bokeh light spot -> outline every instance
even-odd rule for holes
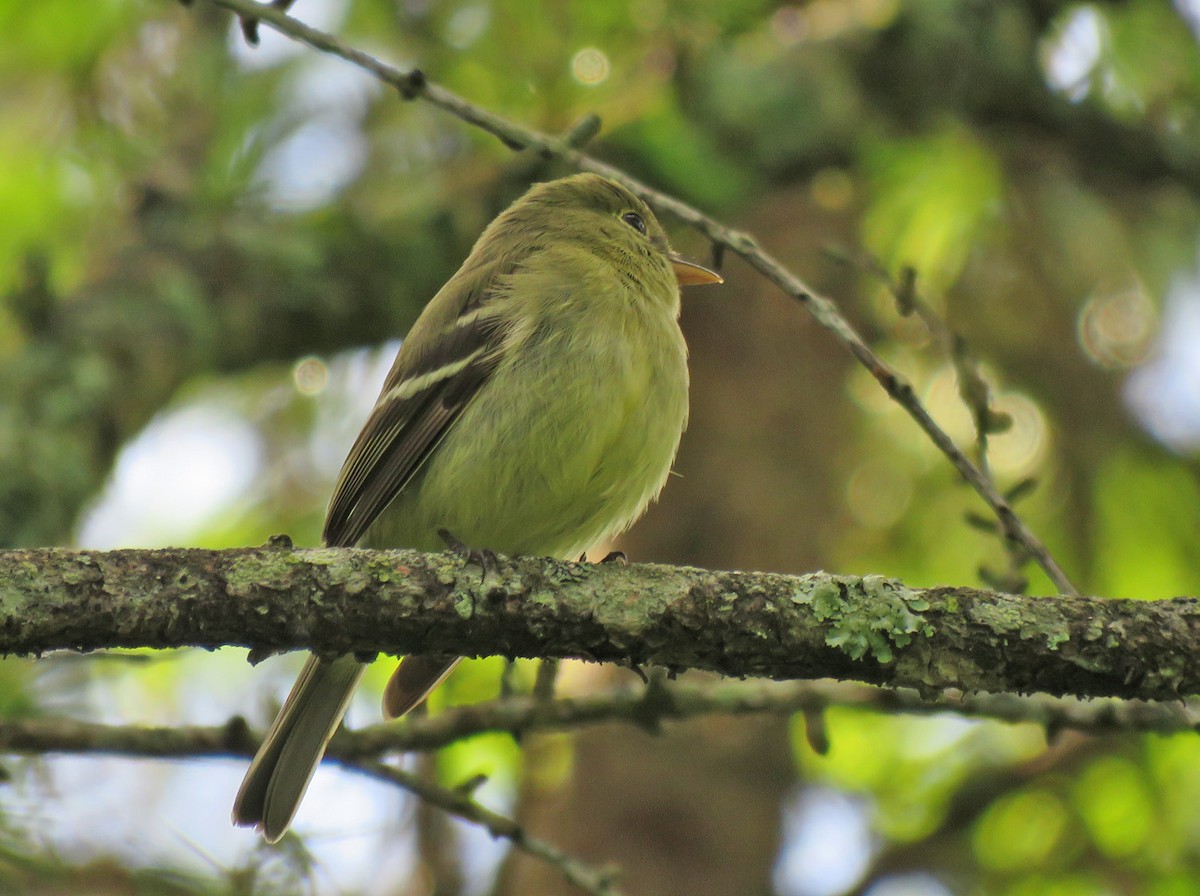
[[[325,362],[316,357],[310,356],[297,361],[293,369],[293,380],[297,391],[306,396],[312,396],[322,393],[328,384],[328,370]]]
[[[576,53],[571,62],[571,70],[574,77],[581,83],[588,86],[595,86],[604,82],[610,74],[610,63],[608,57],[600,50],[594,47],[587,47]]]
[[[1116,756],[1104,756],[1092,762],[1080,777],[1074,789],[1074,801],[1093,840],[1104,853],[1118,857],[1132,856],[1143,851],[1153,828],[1156,809],[1141,768],[1126,759]]]
[[[1196,348],[1200,343],[1200,275],[1193,273],[1173,284],[1167,296],[1161,322],[1146,362],[1133,371],[1124,389],[1125,398],[1144,428],[1157,439],[1177,452],[1192,452],[1200,448],[1200,353]]]
[[[1051,87],[1067,96],[1071,101],[1080,101],[1090,93],[1092,75],[1100,61],[1104,40],[1104,23],[1101,14],[1090,5],[1081,4],[1068,13],[1054,36],[1043,43],[1042,64],[1046,80]]]
[[[466,49],[484,35],[490,22],[491,13],[489,7],[483,4],[463,6],[452,14],[447,22],[446,31],[446,42],[456,49]]]
[[[854,182],[844,169],[828,167],[818,171],[812,179],[810,189],[813,200],[822,208],[832,211],[844,210],[854,198]]]
[[[254,488],[263,460],[260,432],[235,409],[217,401],[204,401],[162,413],[120,451],[111,479],[96,503],[84,516],[78,536],[79,545],[100,550],[132,546],[153,547],[193,540],[197,530],[219,515],[228,514],[233,503],[247,498]]]
[[[1008,476],[1017,477],[1032,474],[1038,470],[1045,456],[1048,442],[1047,423],[1040,407],[1032,400],[1021,393],[1007,392],[999,395],[994,399],[992,409],[998,413],[1007,414],[1012,420],[1011,425],[1005,432],[990,436],[988,444],[988,457],[995,472]]]
[[[859,465],[849,478],[846,488],[846,500],[849,511],[861,525],[871,528],[884,528],[898,521],[903,515],[911,501],[913,490],[911,478],[895,465],[884,458],[872,458]]]
[[[807,26],[803,12],[796,6],[788,5],[781,7],[775,11],[770,20],[770,30],[777,41],[782,45],[787,46],[796,44],[803,40],[807,34]]]
[[[871,850],[867,805],[863,801],[831,789],[811,787],[798,792],[784,803],[782,824],[783,842],[772,875],[776,891],[785,896],[833,896],[847,891],[860,878],[866,869]]]
[[[971,412],[963,402],[959,391],[958,376],[952,365],[946,363],[930,380],[924,392],[924,402],[936,420],[952,439],[961,444],[973,441],[975,437],[975,430]]]
[[[1132,288],[1121,292],[1093,296],[1085,305],[1079,315],[1077,325],[1078,340],[1088,357],[1099,366],[1112,369],[1135,366],[1143,362],[1148,356],[1156,329],[1156,315],[1152,304],[1140,288]]]
[[[1004,870],[1028,869],[1042,865],[1054,852],[1067,824],[1067,811],[1061,799],[1053,793],[1037,789],[1017,792],[998,799],[989,807],[973,831],[974,849],[981,864],[991,869]]]

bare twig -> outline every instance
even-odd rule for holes
[[[666,212],[705,234],[715,245],[735,252],[790,297],[802,303],[821,326],[828,330],[871,374],[893,400],[900,404],[997,516],[1003,528],[1027,549],[1062,594],[1080,593],[1043,544],[990,481],[937,424],[902,376],[873,352],[830,300],[819,294],[759,246],[751,234],[730,228],[678,199],[649,187],[621,170],[577,150],[571,137],[553,136],[516,123],[472,103],[427,78],[419,69],[404,72],[268,5],[249,0],[209,0],[244,19],[263,21],[282,33],[323,52],[338,56],[396,88],[405,99],[421,99],[495,136],[513,150],[531,149],[546,157],[559,158],[583,170],[599,173],[624,184],[660,211]]]
[[[653,712],[659,722],[687,720],[711,715],[790,714],[801,712],[816,716],[831,707],[839,706],[924,716],[949,712],[977,718],[1042,725],[1050,735],[1069,729],[1094,735],[1128,730],[1166,734],[1197,730],[1198,716],[1195,708],[1186,703],[1072,699],[1042,696],[941,694],[931,700],[910,689],[891,690],[858,684],[822,681],[781,683],[725,682],[703,685],[669,682],[651,702],[644,686],[625,687],[579,697],[545,700],[532,696],[510,697],[485,703],[454,707],[432,716],[408,717],[402,724],[386,723],[339,731],[329,747],[328,758],[352,764],[402,752],[431,751],[482,733],[524,734],[567,730],[620,721],[646,728],[647,713]],[[0,754],[104,754],[149,758],[252,756],[260,739],[239,716],[220,726],[115,726],[58,717],[0,720]]]
[[[865,271],[884,284],[893,297],[900,313],[905,316],[915,315],[934,338],[955,370],[960,398],[970,414],[975,432],[977,466],[984,478],[995,488],[996,483],[990,466],[988,452],[990,436],[1006,431],[1012,424],[1012,417],[994,408],[991,390],[964,338],[953,330],[918,291],[916,269],[906,266],[894,277],[878,259],[868,253],[853,254],[840,249],[828,248],[827,255],[837,261],[849,264]],[[1009,569],[1000,575],[983,566],[979,570],[980,577],[988,586],[1012,593],[1025,593],[1029,583],[1022,569],[1032,559],[1044,566],[1050,558],[1037,556],[1015,531],[969,510],[967,523],[998,538],[1008,557]],[[1010,505],[1036,487],[1036,479],[1026,478],[1003,493]]]
[[[621,896],[615,884],[616,871],[608,868],[592,868],[545,841],[528,835],[524,829],[512,819],[490,810],[471,798],[470,792],[483,782],[477,779],[456,790],[448,789],[388,764],[375,761],[360,761],[349,765],[372,776],[396,785],[414,794],[427,803],[465,820],[481,826],[495,837],[509,841],[515,847],[557,868],[566,880],[580,889],[595,896]]]

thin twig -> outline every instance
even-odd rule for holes
[[[460,790],[447,789],[396,767],[377,761],[363,761],[348,764],[369,775],[396,785],[412,793],[428,804],[436,806],[455,816],[483,827],[495,838],[507,840],[515,847],[557,868],[566,880],[580,889],[595,896],[621,896],[615,884],[615,870],[606,868],[594,868],[577,860],[546,841],[528,835],[522,827],[511,819],[488,809],[471,798],[470,794],[482,781],[473,781]]]
[[[879,260],[869,253],[852,253],[832,248],[826,252],[834,260],[851,265],[866,272],[882,283],[891,294],[901,315],[917,317],[936,341],[955,371],[960,399],[970,414],[975,432],[976,464],[982,475],[992,486],[997,487],[988,456],[990,436],[1004,432],[1012,425],[1012,417],[994,408],[990,386],[979,370],[979,365],[962,336],[953,330],[918,291],[916,269],[904,266],[895,277]],[[1022,569],[1031,560],[1036,559],[1013,531],[969,510],[967,523],[998,538],[1009,560],[1009,570],[998,574],[983,566],[979,570],[980,577],[989,586],[1012,593],[1025,593],[1029,583]],[[1037,486],[1036,479],[1028,477],[1003,493],[1010,505]]]
[[[263,21],[282,33],[323,52],[335,55],[374,75],[379,80],[396,88],[405,99],[421,99],[495,136],[513,150],[531,149],[548,158],[559,158],[580,169],[598,173],[624,184],[656,209],[668,213],[706,235],[715,245],[735,252],[790,297],[804,305],[820,325],[826,329],[869,371],[893,400],[900,404],[997,516],[1003,528],[1029,551],[1061,593],[1075,595],[1080,593],[1043,544],[989,480],[938,425],[900,374],[875,354],[839,311],[831,300],[819,294],[759,246],[751,234],[730,228],[682,201],[653,189],[615,167],[577,150],[570,139],[527,128],[472,103],[427,78],[418,68],[406,73],[268,5],[249,0],[209,0],[245,19]]]
[[[328,749],[330,760],[355,762],[403,752],[436,750],[455,742],[484,733],[524,734],[578,729],[590,725],[623,721],[646,729],[665,721],[683,721],[715,714],[726,716],[757,714],[791,715],[797,712],[816,714],[836,706],[924,716],[949,712],[981,719],[1042,725],[1050,734],[1069,729],[1091,734],[1138,731],[1166,734],[1197,730],[1197,713],[1188,703],[1074,699],[1037,696],[941,693],[931,700],[912,689],[894,690],[859,684],[819,681],[782,683],[726,682],[702,685],[671,683],[660,687],[658,696],[648,701],[645,687],[620,688],[586,696],[545,700],[529,695],[451,708],[433,716],[409,717],[401,724],[383,723],[337,733]],[[103,725],[66,718],[41,718],[0,720],[0,754],[105,754],[152,758],[252,756],[260,739],[239,716],[222,725],[165,727]]]

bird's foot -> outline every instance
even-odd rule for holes
[[[611,551],[598,561],[598,565],[614,563],[618,563],[622,566],[629,566],[628,558],[624,551],[616,551]],[[578,563],[587,563],[587,553],[582,553],[579,558]]]
[[[469,547],[446,528],[440,528],[436,531],[445,543],[448,550],[458,556],[466,563],[472,563],[479,566],[485,579],[489,573],[496,573],[499,565],[497,555],[491,549],[474,549]]]

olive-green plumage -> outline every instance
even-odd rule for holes
[[[402,345],[375,406],[346,461],[329,508],[324,535],[327,544],[441,550],[439,528],[467,545],[506,553],[574,558],[596,542],[630,526],[663,488],[688,416],[686,347],[678,325],[680,284],[719,282],[718,276],[673,256],[661,227],[645,204],[622,186],[586,173],[535,186],[487,227],[463,265],[427,306]],[[364,669],[350,656],[332,662],[311,657],[248,771],[234,807],[234,823],[260,826],[269,841],[282,836]],[[385,714],[393,718],[412,708],[454,667],[453,659],[413,656],[402,662],[384,694]]]

